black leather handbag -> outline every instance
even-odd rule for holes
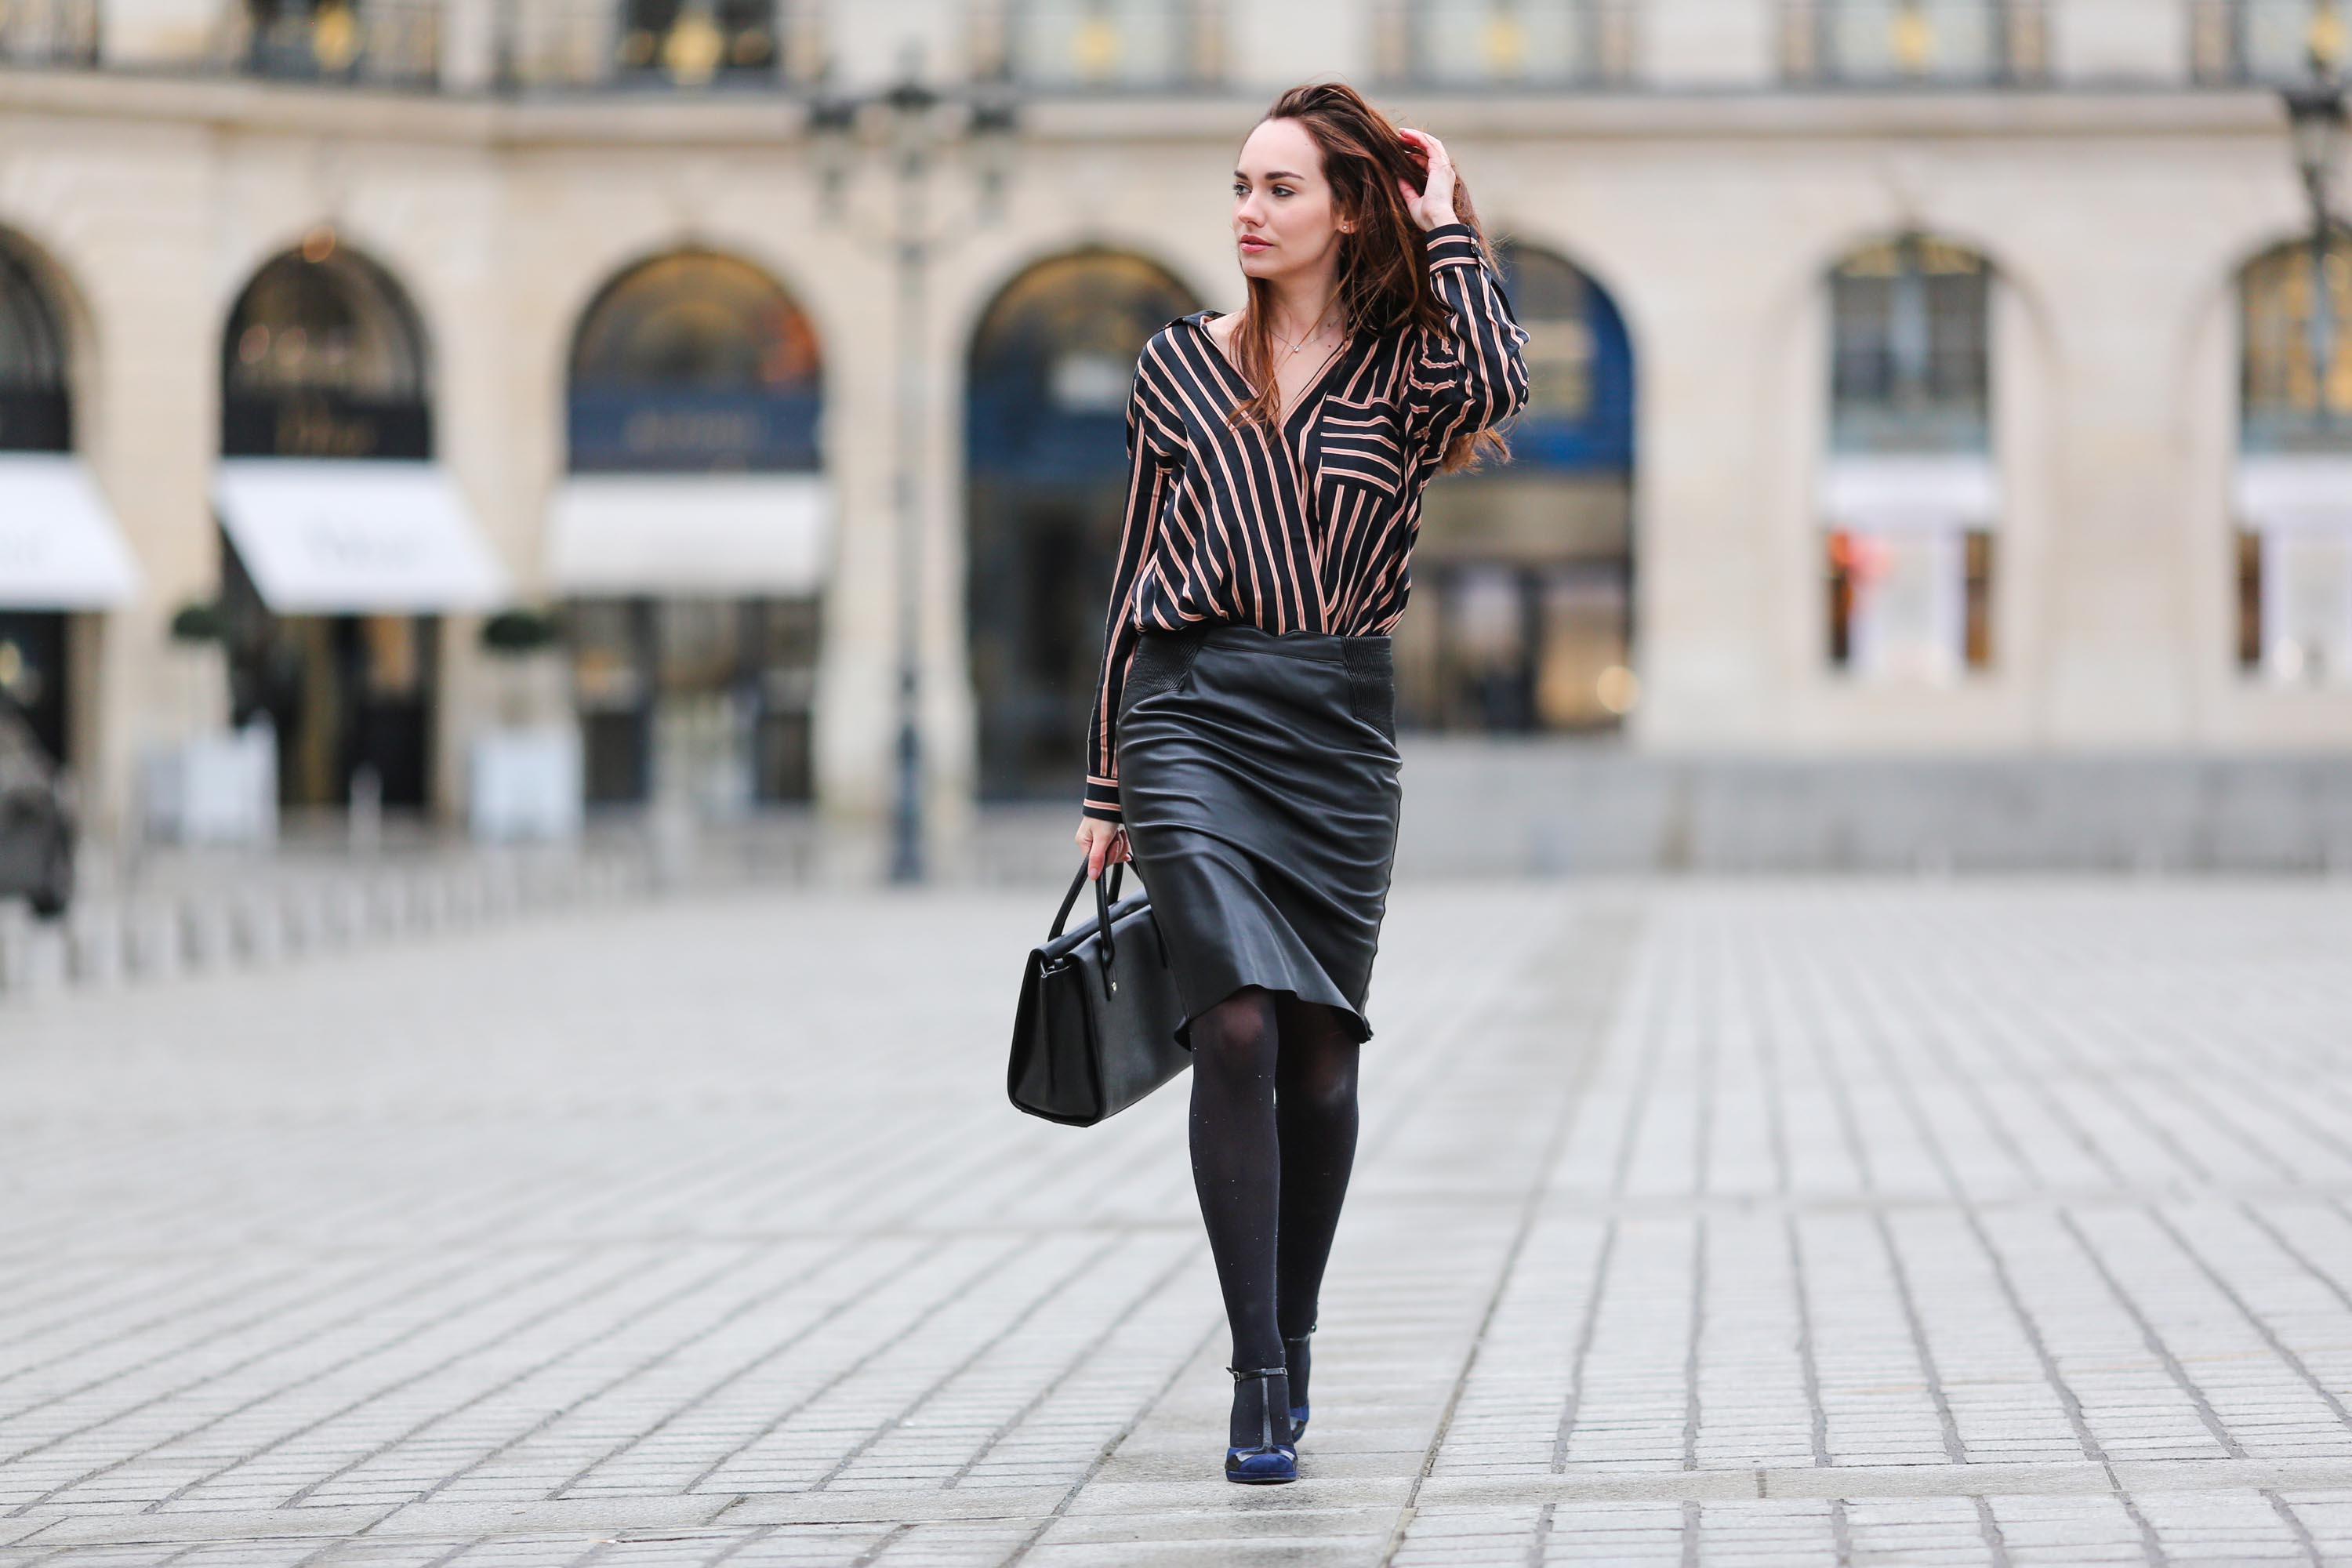
[[[1164,944],[1144,891],[1121,903],[1117,897],[1124,862],[1114,862],[1095,881],[1097,917],[1065,934],[1065,924],[1088,874],[1083,863],[1055,916],[1046,941],[1029,953],[1023,978],[1008,1065],[1007,1088],[1011,1103],[1024,1112],[1067,1125],[1090,1126],[1137,1101],[1191,1065],[1191,1053],[1173,1037],[1183,1013]]]

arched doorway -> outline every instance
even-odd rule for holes
[[[983,799],[1068,796],[1075,815],[1083,769],[1084,724],[1099,658],[1127,477],[1123,416],[1138,356],[1154,331],[1199,306],[1194,297],[1166,270],[1137,256],[1093,249],[1033,265],[1002,290],[981,319],[970,358],[966,429],[969,536],[968,621],[979,715],[979,788]]]
[[[394,278],[325,227],[261,267],[235,302],[224,334],[222,458],[215,491],[222,521],[223,605],[229,630],[232,720],[240,725],[265,715],[277,733],[280,805],[295,808],[340,806],[360,795],[394,808],[421,809],[431,804],[440,614],[485,607],[504,596],[504,579],[449,482],[435,465],[427,344],[416,312]]]
[[[1603,288],[1557,254],[1505,240],[1496,246],[1507,295],[1528,339],[1529,403],[1507,431],[1513,460],[1433,484],[1426,494],[1413,566],[1413,603],[1396,633],[1400,722],[1423,729],[1482,732],[1607,731],[1619,725],[1637,698],[1633,670],[1633,355],[1623,318]]]
[[[2280,686],[2352,683],[2352,234],[2337,229],[2322,245],[2310,238],[2280,246],[2250,261],[2238,277],[2241,412],[2233,496],[2238,576],[2238,659],[2243,673]]]
[[[1995,270],[1968,247],[1928,235],[1907,233],[1851,251],[1828,274],[1830,435],[1819,493],[1826,616],[1824,652],[1831,669],[1857,681],[1948,684],[1991,667],[1993,573],[2001,508],[1991,396]]]
[[[568,470],[550,522],[551,579],[568,600],[575,693],[585,741],[585,788],[591,805],[634,805],[674,794],[720,817],[814,795],[814,707],[832,510],[822,473],[823,361],[814,323],[779,283],[735,256],[698,251],[669,254],[635,265],[606,284],[582,315],[569,363]]]
[[[52,760],[76,762],[78,646],[94,628],[89,613],[120,603],[133,591],[133,572],[127,550],[88,471],[76,456],[68,318],[48,271],[31,247],[0,229],[0,706],[19,715]]]

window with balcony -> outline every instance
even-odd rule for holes
[[[2192,71],[2198,80],[2213,83],[2280,82],[2309,79],[2315,66],[2322,74],[2340,77],[2352,44],[2352,0],[2188,0],[2192,7]]]
[[[1782,17],[1783,74],[1792,82],[1869,87],[1904,84],[1971,86],[2032,83],[2046,78],[2047,52],[2044,0],[1784,0]]]
[[[625,79],[689,87],[774,77],[778,65],[779,49],[775,0],[623,0],[621,31],[614,53],[615,71]]]
[[[1963,247],[1913,233],[1855,251],[1832,270],[1829,282],[1831,358],[1829,443],[1820,493],[1829,663],[1861,679],[1945,683],[1992,663],[1992,591],[2000,500],[1990,436],[1990,340],[1994,276],[1983,258]]]
[[[376,81],[390,84],[430,84],[438,69],[440,0],[247,0],[230,9],[224,55],[252,74],[277,78]]]
[[[823,56],[822,11],[814,0],[503,0],[500,15],[499,75],[509,85],[525,89],[624,88],[654,90],[688,90],[768,87],[803,77]]]
[[[971,13],[971,53],[976,76],[1013,80],[1032,90],[1167,89],[1213,85],[1222,78],[1220,13],[1214,0],[984,0]]]
[[[1622,84],[1633,75],[1635,0],[1390,0],[1375,11],[1375,58],[1381,79],[1402,85],[1469,89],[1494,87],[1568,88]]]
[[[98,63],[100,15],[100,0],[16,0],[0,6],[0,64],[32,66],[89,66]]]

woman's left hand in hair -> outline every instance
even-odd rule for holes
[[[1404,179],[1399,179],[1401,195],[1414,220],[1423,231],[1458,221],[1454,206],[1454,169],[1441,141],[1425,132],[1400,127],[1400,135],[1426,153],[1427,174],[1423,189],[1417,194]]]

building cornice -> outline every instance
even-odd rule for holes
[[[1383,108],[1403,121],[1444,127],[1449,136],[1492,141],[1794,141],[1896,136],[1958,139],[2159,138],[2282,134],[2282,107],[2273,90],[2245,89],[1786,89],[1711,91],[1622,90],[1466,94],[1402,89],[1379,94]],[[0,68],[0,115],[94,119],[213,130],[483,147],[789,144],[804,137],[808,100],[790,92],[677,94],[605,92],[519,97],[161,73]],[[1020,101],[1023,138],[1032,143],[1229,140],[1265,107],[1261,92],[1249,92],[1034,96]]]

